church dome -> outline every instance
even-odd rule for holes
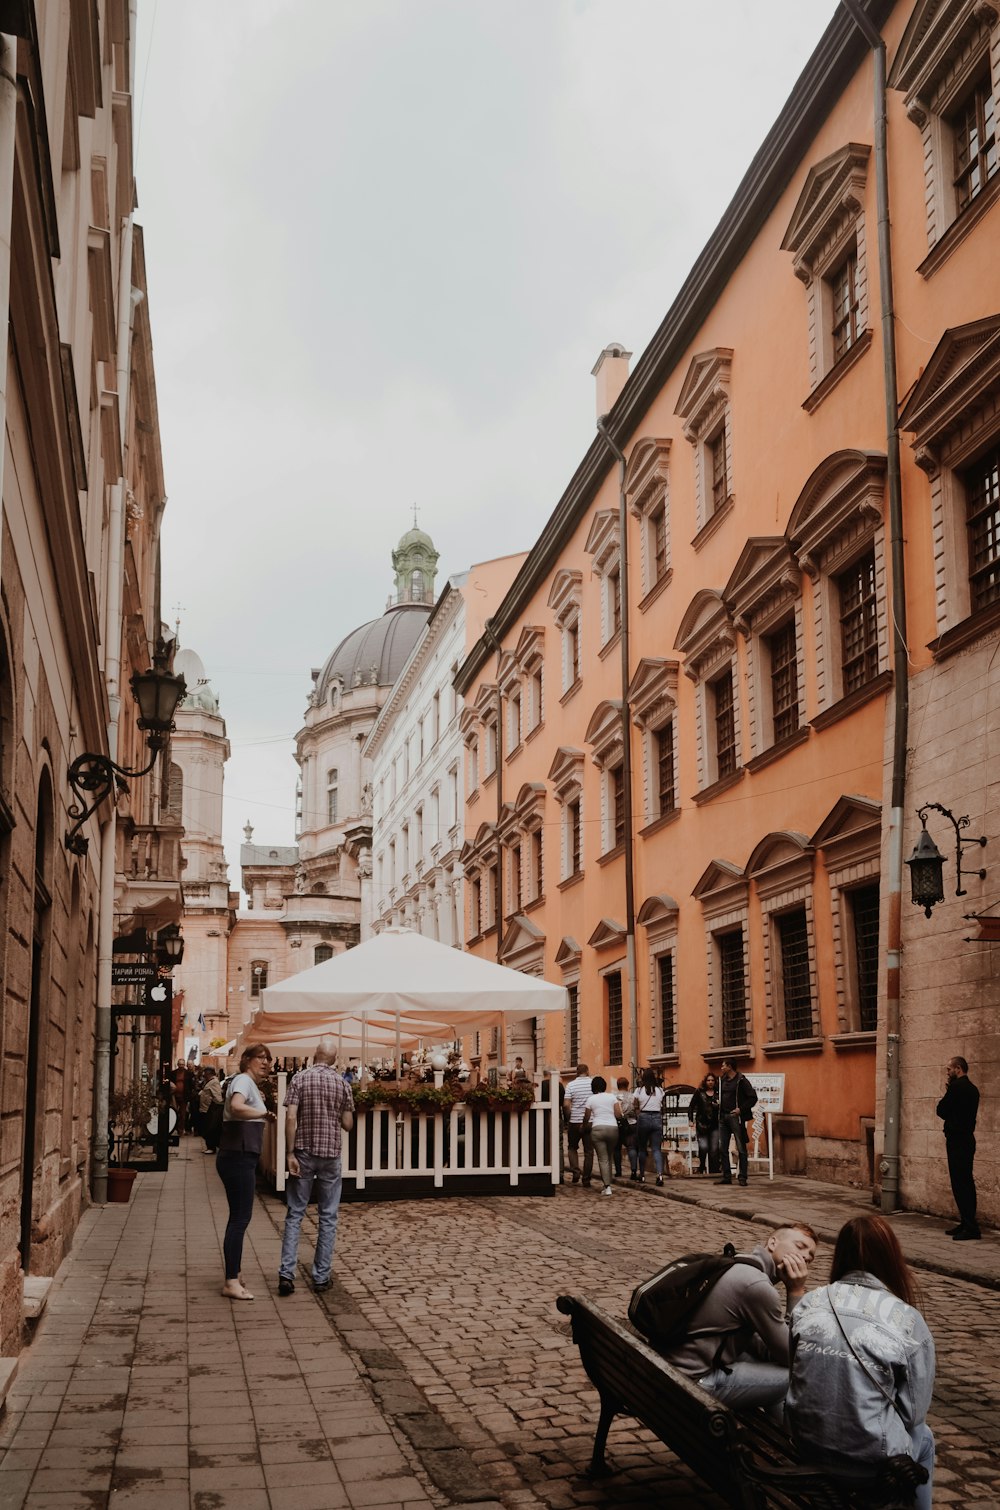
[[[381,618],[370,621],[354,630],[343,639],[327,660],[316,680],[314,702],[320,704],[326,701],[332,681],[339,680],[345,690],[360,686],[388,687],[394,684],[424,630],[430,610],[427,604],[403,603],[391,607]]]

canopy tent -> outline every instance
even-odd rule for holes
[[[397,1022],[419,1037],[440,1039],[497,1023],[499,1019],[518,1021],[565,1009],[568,1000],[565,988],[473,956],[403,928],[389,928],[364,943],[264,990],[262,1008],[254,1021],[254,1032],[268,1042],[268,1033],[283,1035],[315,1032],[321,1022],[331,1030],[339,1019],[355,1017],[384,1025]]]
[[[312,1057],[319,1039],[327,1033],[337,1041],[338,1056],[358,1057],[366,1049],[384,1051],[396,1047],[396,1036],[394,1023],[369,1022],[358,1017],[340,1019],[332,1023],[318,1022],[305,1032],[282,1030],[265,1033],[259,1029],[259,1015],[244,1027],[235,1043],[234,1054],[237,1058],[249,1044],[264,1042],[275,1057],[300,1056]],[[401,1048],[408,1052],[416,1048],[421,1038],[434,1037],[435,1041],[450,1036],[450,1029],[436,1027],[433,1035],[428,1032],[417,1034],[409,1027],[401,1035]]]

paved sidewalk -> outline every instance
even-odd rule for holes
[[[660,1442],[630,1419],[617,1418],[608,1445],[615,1476],[595,1484],[584,1478],[599,1406],[554,1301],[561,1292],[584,1293],[615,1314],[623,1314],[632,1287],[672,1255],[735,1243],[750,1247],[781,1216],[809,1219],[824,1237],[813,1282],[826,1279],[832,1236],[851,1212],[870,1209],[866,1194],[804,1180],[752,1178],[746,1191],[696,1179],[671,1179],[663,1187],[618,1185],[612,1201],[567,1185],[552,1198],[490,1198],[352,1205],[342,1208],[333,1288],[317,1297],[301,1279],[292,1298],[276,1299],[282,1204],[261,1196],[248,1235],[244,1271],[256,1301],[237,1305],[219,1296],[225,1199],[212,1162],[186,1137],[167,1174],[139,1176],[131,1204],[88,1211],[0,1419],[1,1510],[135,1506],[143,1510],[367,1510],[421,1510],[459,1504],[487,1510],[716,1510],[721,1504]],[[927,1318],[937,1341],[938,1368],[931,1422],[940,1447],[934,1504],[972,1510],[998,1510],[1000,1473],[1000,1368],[994,1319],[1000,1263],[1000,1237],[954,1245],[932,1217],[894,1216],[907,1254],[919,1265]],[[311,1257],[312,1214],[304,1228],[302,1256]]]
[[[36,1337],[25,1352],[0,1425],[0,1505],[5,1510],[77,1510],[104,1506],[150,1510],[425,1510],[437,1503],[409,1445],[386,1419],[316,1298],[307,1293],[279,1303],[273,1294],[280,1244],[274,1226],[258,1205],[244,1252],[244,1276],[257,1299],[237,1304],[222,1297],[221,1238],[226,1219],[225,1194],[199,1139],[185,1138],[166,1175],[140,1174],[130,1204],[92,1209],[84,1216],[73,1251],[58,1274]]]

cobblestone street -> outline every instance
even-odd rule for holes
[[[724,1194],[696,1181],[671,1181],[663,1191],[618,1187],[612,1202],[567,1185],[552,1199],[470,1199],[355,1205],[342,1207],[334,1287],[318,1298],[302,1279],[292,1298],[276,1298],[276,1271],[283,1206],[271,1196],[259,1199],[243,1269],[257,1299],[238,1307],[219,1296],[225,1200],[211,1161],[187,1138],[164,1176],[141,1176],[131,1204],[90,1210],[18,1373],[0,1427],[0,1500],[3,1510],[135,1506],[140,1510],[414,1509],[460,1503],[497,1507],[711,1507],[720,1503],[650,1434],[619,1417],[608,1444],[615,1477],[593,1484],[582,1476],[591,1448],[598,1407],[554,1300],[562,1292],[580,1292],[621,1315],[634,1283],[675,1254],[735,1242],[750,1247],[767,1227],[710,1206]],[[937,1220],[904,1215],[898,1219],[904,1247],[924,1263],[961,1265],[979,1281],[921,1268],[918,1273],[939,1352],[932,1423],[940,1448],[934,1503],[982,1509],[998,1506],[1000,1364],[995,1345],[997,1237],[955,1253]],[[831,1233],[861,1197],[809,1182],[751,1181],[748,1206],[758,1217],[803,1216]],[[824,1279],[831,1250],[823,1243],[813,1273]],[[302,1257],[312,1251],[308,1218]]]

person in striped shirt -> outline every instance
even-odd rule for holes
[[[594,1157],[590,1128],[584,1124],[584,1113],[587,1100],[593,1092],[592,1078],[585,1062],[576,1066],[576,1077],[566,1086],[563,1104],[563,1113],[568,1125],[568,1159],[574,1185],[580,1182],[581,1176],[579,1148],[582,1141],[583,1147],[582,1183],[586,1186],[591,1185]]]

